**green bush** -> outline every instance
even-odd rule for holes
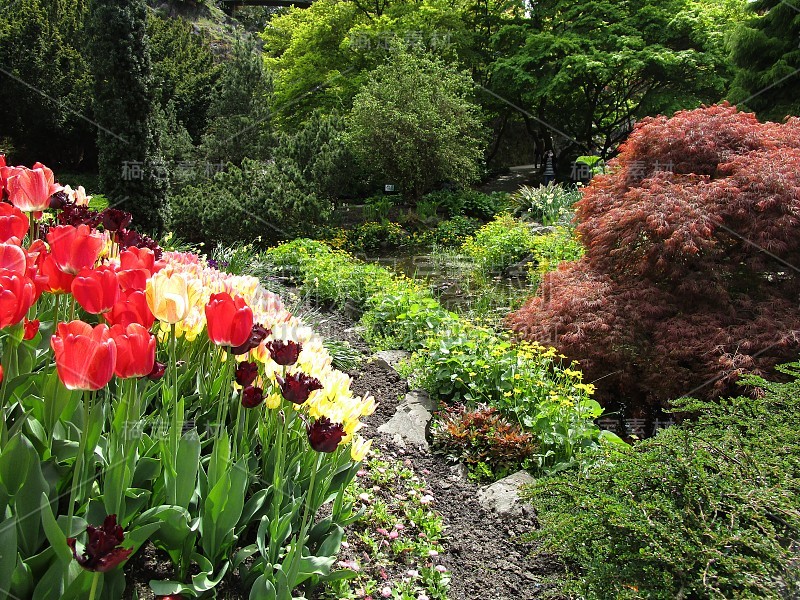
[[[584,248],[573,229],[565,227],[557,227],[553,233],[534,236],[531,252],[532,261],[529,266],[529,281],[538,284],[544,274],[557,268],[561,262],[578,260],[584,255]]]
[[[463,244],[462,251],[469,257],[475,261],[477,269],[484,274],[500,272],[524,258],[536,245],[536,237],[527,225],[506,214],[502,214],[489,223],[480,228],[474,236]]]
[[[410,240],[408,233],[398,224],[387,221],[381,222],[366,222],[346,231],[346,249],[351,252],[375,252],[383,250],[398,249],[409,244]]]
[[[460,247],[471,236],[477,231],[480,226],[480,221],[467,217],[457,215],[449,219],[438,223],[435,228],[418,234],[415,237],[417,243],[424,246]]]
[[[329,203],[303,191],[299,173],[289,165],[266,163],[245,159],[241,167],[228,164],[228,171],[215,174],[213,179],[183,188],[171,200],[171,226],[177,235],[191,242],[234,244],[241,242],[256,242],[267,245],[306,234],[328,219],[331,208]]]
[[[797,541],[800,537],[800,430],[796,425],[800,416],[800,362],[779,369],[794,379],[788,383],[773,383],[751,376],[741,382],[758,392],[754,397],[741,397],[714,402],[682,401],[680,410],[699,415],[696,420],[663,430],[626,452],[610,452],[599,465],[584,475],[568,474],[536,483],[527,496],[535,503],[542,529],[531,535],[578,567],[574,583],[575,591],[585,598],[791,598],[800,594]]]
[[[435,203],[444,213],[448,217],[464,216],[487,221],[507,208],[509,203],[509,195],[501,192],[494,192],[487,194],[473,190],[441,190],[424,195],[424,199]]]

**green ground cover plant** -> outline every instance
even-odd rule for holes
[[[531,535],[575,565],[573,591],[584,598],[791,598],[800,593],[800,572],[798,568],[798,540],[800,536],[800,465],[797,454],[800,438],[796,424],[800,414],[800,362],[778,368],[791,381],[776,384],[754,376],[743,378],[742,385],[758,392],[754,397],[741,397],[712,401],[682,400],[677,409],[696,417],[629,448],[611,450],[587,472],[566,474],[537,481],[527,495],[536,506],[541,529]]]

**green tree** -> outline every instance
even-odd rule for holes
[[[274,154],[275,161],[282,164],[290,160],[300,172],[306,190],[320,198],[335,201],[344,196],[353,195],[367,190],[361,189],[367,177],[358,167],[352,153],[346,144],[345,137],[346,122],[342,116],[335,112],[329,115],[324,115],[320,112],[316,112],[294,133],[284,133],[279,136],[279,141]]]
[[[272,78],[265,68],[258,49],[251,38],[236,40],[230,61],[225,65],[211,97],[208,126],[202,140],[202,150],[208,160],[215,163],[232,163],[238,165],[246,158],[257,159],[268,159],[273,145],[273,137],[269,105],[272,94]]]
[[[214,85],[219,75],[219,67],[215,65],[213,56],[205,36],[193,33],[192,26],[181,18],[160,17],[150,12],[147,22],[147,28],[153,73],[151,89],[155,100],[166,110],[167,102],[173,102],[177,121],[184,125],[194,140],[198,141],[206,126],[207,114]]]
[[[472,100],[472,80],[470,76],[437,59],[421,54],[398,49],[391,56],[389,61],[372,72],[368,82],[355,98],[350,117],[348,140],[353,152],[369,170],[397,182],[412,199],[416,200],[439,183],[449,181],[465,186],[478,178],[485,138],[481,123],[480,109]]]
[[[665,113],[718,100],[727,88],[729,74],[720,42],[726,29],[732,26],[737,14],[732,10],[723,19],[720,4],[740,7],[745,3],[717,1],[702,3],[685,0],[601,0],[590,3],[576,3],[563,0],[544,0],[533,5],[529,15],[502,26],[492,39],[497,58],[491,68],[490,88],[510,102],[525,109],[529,125],[547,136],[561,137],[570,152],[585,152],[596,146],[606,153],[627,136],[636,120],[648,114]]]
[[[9,137],[10,141],[2,142],[15,164],[30,164],[38,160],[52,166],[83,167],[93,168],[95,131],[91,127],[90,97],[91,79],[82,43],[84,22],[87,12],[86,0],[19,0],[0,2],[0,106],[0,135]]]
[[[276,75],[274,109],[281,122],[296,127],[318,109],[327,114],[335,110],[349,110],[354,96],[364,85],[370,72],[385,61],[391,45],[397,43],[416,48],[425,48],[448,61],[455,60],[462,54],[472,61],[468,45],[475,41],[468,35],[471,3],[464,0],[379,0],[375,2],[327,0],[316,0],[308,9],[290,9],[286,14],[273,18],[263,34],[266,64]],[[462,62],[462,66],[472,68],[469,62]]]
[[[755,111],[761,118],[780,121],[787,115],[800,115],[800,16],[800,9],[795,3],[776,0],[756,0],[750,4],[751,18],[737,28],[732,38],[731,49],[732,60],[738,68],[729,95],[731,101]]]
[[[146,37],[146,23],[147,7],[143,0],[91,0],[90,5],[87,36],[94,83],[94,114],[100,130],[98,136],[100,186],[113,205],[131,212],[136,226],[146,231],[158,233],[162,231],[164,222],[165,183],[159,170],[158,142],[152,123],[153,112],[150,91],[151,67]],[[142,177],[133,176],[125,167],[137,164],[145,169]]]

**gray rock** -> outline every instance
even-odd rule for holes
[[[459,463],[450,467],[449,469],[451,473],[451,478],[455,480],[468,480],[468,468],[463,463]]]
[[[394,441],[400,446],[405,446],[406,443],[428,450],[429,446],[426,436],[428,425],[432,417],[430,412],[433,408],[433,403],[427,393],[421,390],[417,390],[408,393],[403,402],[399,404],[393,417],[378,428],[379,432],[392,436]]]
[[[410,353],[402,350],[386,350],[377,352],[374,357],[374,363],[388,370],[396,370],[399,363],[410,356]]]
[[[521,501],[519,495],[520,486],[531,483],[535,480],[526,471],[519,471],[479,490],[477,497],[483,507],[503,517],[517,517],[528,516],[533,513],[533,507]]]
[[[406,404],[411,405],[416,404],[420,405],[430,412],[432,412],[436,407],[436,402],[431,398],[427,391],[420,389],[414,390],[407,393],[402,404]]]

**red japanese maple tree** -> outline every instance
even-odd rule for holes
[[[753,114],[739,112],[729,105],[718,105],[640,121],[612,164],[611,174],[595,177],[577,207],[577,230],[586,248],[585,257],[546,276],[540,293],[508,317],[511,328],[524,338],[553,343],[565,354],[580,361],[589,379],[596,381],[600,401],[624,404],[632,414],[682,396],[712,396],[735,391],[734,381],[744,372],[765,374],[777,363],[797,359],[800,346],[800,118],[790,118],[784,124],[760,123]]]

